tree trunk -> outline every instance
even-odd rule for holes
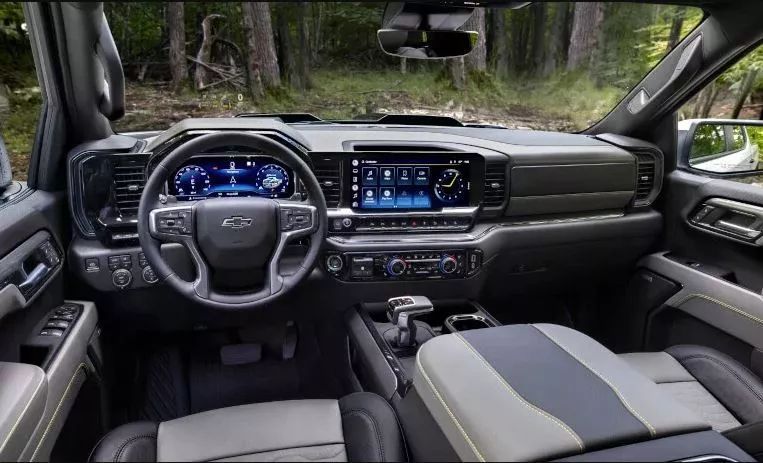
[[[452,84],[455,89],[460,90],[465,89],[466,85],[466,70],[465,61],[464,57],[455,58],[447,60],[447,65],[449,69]]]
[[[178,92],[182,87],[183,83],[187,80],[188,74],[185,46],[185,31],[184,8],[184,3],[180,2],[169,2],[167,5],[167,25],[169,36],[169,57],[172,79],[172,90]]]
[[[544,55],[547,51],[545,36],[545,28],[547,9],[546,3],[535,3],[531,7],[533,18],[533,35],[531,52],[533,72],[538,75],[542,73],[544,61]]]
[[[318,53],[320,48],[324,11],[324,2],[312,2],[314,21],[312,35],[311,62],[316,63],[318,60]]]
[[[718,84],[714,81],[703,89],[698,95],[694,110],[693,118],[704,118],[708,117],[718,93]]]
[[[671,26],[668,37],[668,41],[666,49],[666,53],[673,49],[678,43],[681,37],[681,32],[686,13],[686,7],[680,6],[675,6],[676,9],[672,19]]]
[[[529,32],[527,25],[528,16],[526,10],[515,10],[511,12],[512,55],[511,58],[516,74],[521,74],[527,70],[527,51]]]
[[[568,7],[567,3],[558,3],[554,5],[554,12],[550,30],[550,35],[548,43],[548,48],[544,58],[544,62],[542,72],[542,77],[547,77],[556,72],[558,64],[562,58],[562,52],[565,48],[565,26]]]
[[[758,74],[758,69],[754,68],[749,70],[745,77],[736,100],[731,116],[732,119],[736,119],[739,117],[745,101],[752,91],[755,82]]]
[[[258,75],[264,90],[280,87],[280,72],[277,59],[272,27],[269,4],[265,2],[242,2],[242,11],[247,49],[246,57],[249,78],[254,78]],[[257,82],[249,82],[249,88],[258,91]]]
[[[594,54],[603,17],[603,12],[600,2],[587,3],[581,2],[576,2],[574,6],[572,25],[572,30],[568,54],[567,70],[570,71],[580,68],[586,68],[590,66],[591,62],[591,58]]]
[[[310,39],[308,23],[308,4],[305,0],[299,3],[299,12],[298,16],[299,26],[300,68],[299,68],[304,89],[308,89],[312,87],[311,71],[311,54]]]
[[[293,47],[289,20],[286,13],[282,10],[277,16],[277,22],[279,46],[281,61],[283,68],[283,72],[290,86],[298,89],[302,88],[301,80],[297,68],[295,57],[295,51]]]
[[[196,61],[209,65],[211,59],[211,53],[214,42],[214,37],[212,31],[212,24],[215,19],[223,17],[221,14],[211,14],[206,16],[202,22],[202,32],[203,36],[201,44],[196,57]],[[197,90],[202,90],[208,84],[208,72],[207,68],[197,63],[194,74],[194,83]]]
[[[492,52],[491,61],[493,63],[496,75],[503,78],[507,77],[509,73],[509,49],[507,40],[506,19],[504,9],[496,8],[491,11],[491,21],[492,39],[491,48]]]
[[[463,30],[470,31],[476,31],[478,34],[478,40],[470,54],[465,56],[465,61],[466,67],[470,70],[474,70],[482,72],[486,71],[487,65],[485,27],[485,8],[475,8],[472,14],[463,26]]]
[[[400,63],[400,70],[401,74],[406,74],[407,72],[407,59],[405,58],[401,58]]]

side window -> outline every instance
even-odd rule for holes
[[[21,2],[0,3],[0,133],[10,156],[13,180],[26,181],[30,154],[36,131],[42,100],[39,84],[37,80],[29,37],[22,9]]]
[[[730,180],[759,184],[755,177],[763,177],[763,92],[763,45],[758,47],[718,77],[679,110],[678,129],[682,135],[678,142],[678,152],[685,165],[694,172],[702,175],[719,174]]]

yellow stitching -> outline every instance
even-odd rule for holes
[[[80,370],[87,368],[85,364],[81,363],[76,369],[69,382],[45,430],[39,441],[37,446],[30,460],[34,461],[36,456],[39,451],[49,432],[53,423],[56,419],[62,405],[67,396],[72,385]]]
[[[691,294],[687,296],[676,305],[678,307],[686,302],[690,299],[696,297],[708,300],[724,307],[736,313],[759,323],[763,325],[763,320],[738,308],[708,296],[701,294]]]
[[[437,389],[429,377],[424,370],[421,364],[418,355],[416,359],[416,364],[419,370],[427,382],[437,398],[448,414],[479,460],[479,461],[484,462],[484,458],[475,445],[445,402]]]
[[[465,345],[469,351],[473,354],[492,375],[496,377],[499,381],[512,395],[516,399],[522,404],[531,410],[545,418],[550,420],[555,424],[561,428],[575,440],[581,451],[584,451],[584,446],[582,441],[572,429],[559,419],[532,404],[528,402],[513,389],[502,376],[495,371],[489,364],[460,334],[456,333],[455,337]]]
[[[16,430],[21,421],[26,414],[29,407],[37,396],[42,386],[45,382],[45,376],[39,383],[36,389],[25,406],[21,413],[16,420],[5,439],[0,447],[0,452],[5,449],[5,447]]]
[[[583,365],[604,382],[613,390],[621,402],[629,412],[645,425],[649,431],[651,436],[655,437],[657,433],[655,428],[632,407],[618,389],[605,377],[593,368],[587,363],[574,354],[559,342],[551,335],[539,327],[532,325],[547,337],[555,344]]]

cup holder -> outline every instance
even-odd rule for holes
[[[444,325],[445,330],[450,333],[478,329],[495,327],[496,325],[490,320],[483,316],[474,314],[461,314],[457,315],[452,315],[446,318]]]

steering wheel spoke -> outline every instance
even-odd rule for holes
[[[290,201],[279,202],[279,225],[282,240],[290,241],[313,234],[318,228],[317,208],[312,205]]]

